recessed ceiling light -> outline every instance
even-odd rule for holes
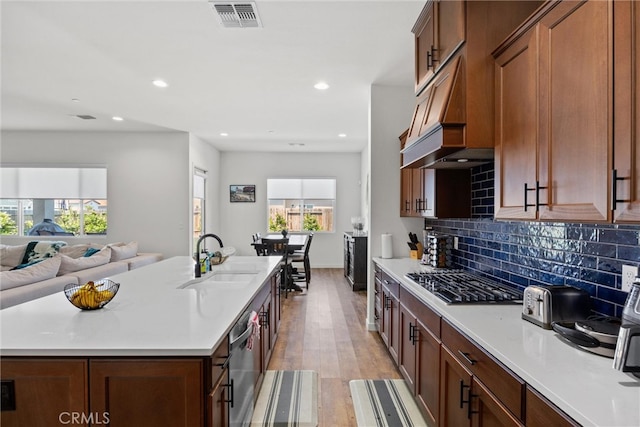
[[[347,136],[345,133],[341,133],[337,135],[339,136],[337,137],[344,138]]]
[[[322,82],[322,81],[315,84],[314,87],[315,88],[319,90],[325,90],[329,88],[329,86],[326,82]]]
[[[123,121],[123,118],[118,116],[114,116],[113,115],[112,120],[117,121]]]
[[[80,102],[80,100],[76,98],[72,98],[71,101],[74,102]]]
[[[289,143],[290,146],[303,146],[306,144],[302,143]]]
[[[168,85],[164,80],[157,79],[152,82],[154,86],[161,88],[165,88],[169,86]]]
[[[224,132],[221,132],[220,135],[221,136],[225,137],[228,136],[228,133]]]
[[[456,160],[461,163],[464,163],[469,161],[469,160],[465,158],[461,158],[461,159]]]

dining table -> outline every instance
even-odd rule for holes
[[[308,238],[308,234],[289,234],[285,237],[289,239],[288,246],[289,250],[302,250],[306,244]],[[252,245],[261,244],[265,240],[276,240],[285,238],[281,233],[272,233],[262,236],[260,240],[252,243]]]

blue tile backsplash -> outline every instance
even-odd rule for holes
[[[425,224],[437,231],[459,237],[459,249],[453,251],[453,260],[456,266],[522,289],[532,284],[572,285],[586,290],[592,295],[593,309],[596,313],[620,317],[628,293],[621,291],[621,269],[623,264],[640,266],[640,226],[634,225],[529,222],[515,221],[498,221],[493,219],[494,207],[493,163],[472,169],[472,218],[437,220],[426,220]]]

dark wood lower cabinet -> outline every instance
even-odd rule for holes
[[[391,278],[387,275],[383,273],[382,286],[382,328],[380,334],[388,349],[393,360],[398,363],[400,340],[400,328],[399,324],[400,320],[399,303],[399,283]]]
[[[108,414],[110,427],[156,427],[161,425],[174,426],[204,426],[203,395],[203,359],[188,360],[182,359],[101,359],[90,361],[90,396],[92,413]]]
[[[521,421],[516,418],[489,390],[482,382],[474,378],[472,382],[471,394],[470,398],[471,402],[471,425],[475,427],[485,426],[487,427],[498,426],[524,426]]]
[[[379,332],[408,386],[413,393],[417,404],[429,426],[525,426],[529,427],[570,426],[578,425],[552,403],[528,386],[525,382],[420,300],[399,282],[376,264],[376,288],[380,290],[376,296],[380,309]]]
[[[460,426],[470,425],[470,415],[469,400],[472,374],[460,364],[447,348],[443,346],[441,350],[441,357],[440,380],[441,389],[440,402],[440,425],[445,426]]]
[[[25,426],[34,427],[70,424],[74,416],[79,421],[74,425],[85,426],[90,425],[88,420],[90,412],[88,388],[88,361],[84,359],[72,359],[63,361],[56,359],[21,359],[3,358],[1,365],[3,385],[3,406],[0,415],[0,424],[4,427],[21,427]],[[5,405],[5,397],[10,398],[11,388],[13,391],[12,408]],[[100,420],[104,421],[103,414],[99,414]],[[81,419],[83,413],[86,420]],[[94,415],[94,425],[97,420]]]
[[[0,360],[3,398],[3,406],[0,415],[0,425],[8,427],[45,427],[61,425],[129,427],[155,427],[160,426],[183,427],[227,427],[229,423],[228,403],[231,396],[228,365],[229,351],[228,337],[224,337],[210,357],[58,357],[52,358],[4,357]],[[251,304],[261,316],[261,335],[253,350],[256,358],[256,383],[260,384],[272,353],[280,320],[279,277],[273,276],[265,283]],[[16,405],[5,405],[5,392],[7,399]]]
[[[228,370],[225,369],[224,375],[220,377],[217,383],[213,387],[211,392],[209,393],[207,405],[207,427],[227,427],[229,424],[228,400],[229,402],[229,388],[227,383],[228,379]]]
[[[415,393],[418,405],[427,421],[430,425],[439,425],[440,379],[440,340],[418,319],[418,349],[415,387]]]

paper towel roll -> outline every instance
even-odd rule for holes
[[[382,246],[381,251],[381,258],[386,258],[388,259],[393,257],[392,250],[392,235],[388,233],[385,233],[381,235],[381,242]]]

